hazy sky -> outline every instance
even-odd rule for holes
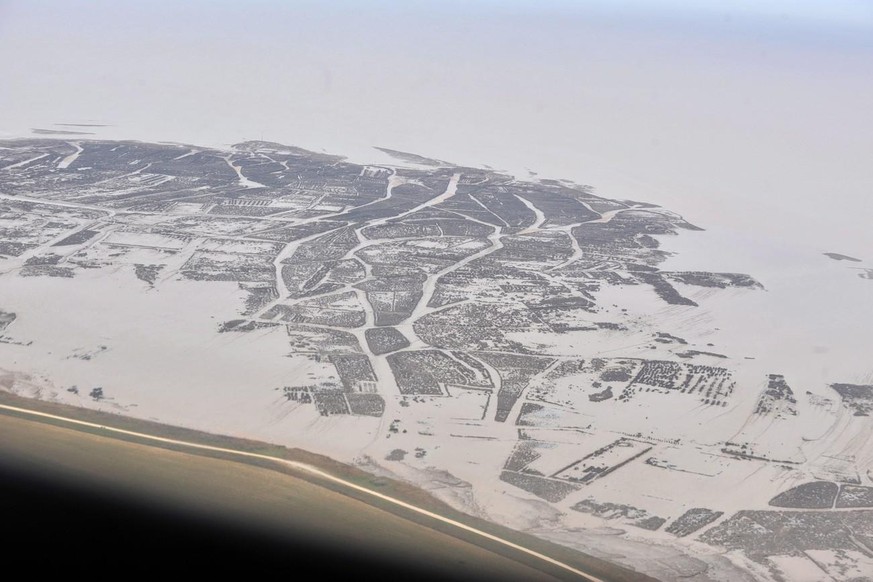
[[[99,136],[219,144],[261,138],[366,158],[375,144],[470,164],[487,164],[521,173],[527,167],[545,176],[570,178],[596,186],[604,195],[662,202],[705,227],[718,221],[737,229],[750,228],[825,250],[861,254],[873,250],[873,161],[873,3],[862,1],[583,2],[561,1],[400,2],[154,1],[144,2],[0,1],[0,136],[17,136],[58,123],[106,123]]]

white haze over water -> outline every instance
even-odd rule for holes
[[[773,351],[798,359],[819,348],[854,354],[873,343],[873,282],[859,278],[847,263],[829,261],[821,252],[845,253],[873,265],[873,12],[869,2],[677,2],[345,2],[157,2],[0,1],[0,137],[28,136],[32,128],[59,129],[58,123],[108,124],[93,137],[170,141],[219,146],[257,138],[345,155],[362,162],[384,160],[374,144],[460,163],[505,169],[520,177],[566,178],[594,186],[603,196],[650,201],[674,210],[708,232],[688,233],[664,244],[681,252],[667,267],[749,272],[765,284],[769,303],[729,313],[736,327],[773,329]]]

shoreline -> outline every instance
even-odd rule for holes
[[[436,499],[426,492],[409,484],[377,476],[318,454],[263,442],[208,433],[125,416],[24,397],[0,390],[0,414],[125,442],[257,467],[284,474],[364,503],[375,508],[440,533],[560,579],[574,580],[643,581],[655,579],[583,553],[461,512]],[[306,466],[314,467],[314,471],[305,470]]]

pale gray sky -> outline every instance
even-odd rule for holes
[[[519,172],[528,167],[546,177],[566,177],[594,185],[606,196],[644,198],[667,205],[706,227],[720,222],[736,229],[767,229],[768,235],[827,250],[859,254],[873,248],[873,163],[873,11],[869,2],[699,1],[692,12],[678,1],[642,2],[337,2],[333,3],[262,1],[260,2],[0,1],[0,136],[16,136],[57,123],[106,123],[98,136],[218,144],[261,138],[366,158],[375,144],[470,164],[486,164]]]

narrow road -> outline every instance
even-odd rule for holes
[[[11,170],[15,168],[24,166],[48,156],[48,153],[32,157],[23,161],[11,164],[2,168],[4,170]]]
[[[76,148],[77,151],[67,156],[62,160],[59,163],[57,167],[59,169],[67,169],[79,156],[84,150],[78,142],[66,142]]]
[[[49,200],[19,195],[0,194],[0,199],[7,200],[14,202],[27,202],[27,203],[61,207],[105,213],[109,219],[117,214],[145,214],[147,213],[131,211],[111,209],[83,203],[78,203],[54,200]]]
[[[239,185],[245,188],[267,188],[264,184],[251,180],[243,174],[241,166],[234,164],[231,160],[229,155],[228,157],[223,158],[231,169],[236,173],[238,177]]]
[[[355,491],[427,517],[499,544],[538,559],[576,575],[587,582],[605,582],[604,580],[586,573],[565,563],[497,536],[457,521],[334,476],[311,465],[266,455],[156,436],[112,427],[71,418],[8,405],[0,404],[0,409],[42,418],[60,421],[79,426],[97,429],[115,434],[131,436],[150,441],[180,446],[192,449],[229,454],[234,456],[268,461],[287,466],[298,471],[329,481],[349,490]]]
[[[529,209],[535,214],[535,219],[534,223],[518,233],[520,235],[533,233],[542,229],[542,226],[546,220],[545,214],[531,202],[525,198],[517,195],[513,195]]]

